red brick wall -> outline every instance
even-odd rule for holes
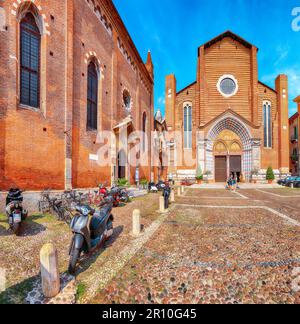
[[[152,128],[153,102],[153,83],[110,0],[95,1],[112,29],[111,36],[85,0],[64,1],[54,0],[35,0],[35,4],[41,7],[41,12],[46,20],[50,35],[44,36],[46,40],[43,53],[46,58],[45,73],[42,73],[45,79],[46,94],[42,109],[35,111],[21,108],[18,100],[19,86],[19,70],[17,62],[19,56],[18,41],[18,23],[11,11],[15,9],[13,0],[8,0],[3,4],[8,17],[8,31],[0,31],[1,44],[7,44],[0,47],[0,72],[7,77],[0,79],[0,154],[0,189],[6,189],[13,185],[17,185],[25,189],[42,189],[46,188],[61,189],[65,188],[65,158],[72,158],[72,187],[93,187],[100,182],[111,181],[111,165],[105,168],[99,167],[97,163],[89,160],[89,154],[97,154],[100,145],[96,143],[97,132],[87,132],[86,127],[87,89],[87,68],[89,59],[95,54],[103,69],[101,96],[99,100],[99,130],[111,130],[127,115],[122,103],[122,91],[124,86],[129,89],[133,102],[132,114],[134,122],[134,129],[139,130],[142,122],[142,112],[147,111],[150,132]],[[136,71],[131,67],[119,50],[117,42],[118,36],[123,42],[136,66]],[[144,170],[145,177],[150,178],[150,167]]]
[[[8,31],[3,33],[6,40],[5,47],[1,46],[7,53],[7,60],[0,60],[0,67],[7,66],[6,80],[7,108],[5,115],[5,131],[4,144],[5,148],[4,155],[5,172],[2,185],[5,189],[14,184],[26,189],[36,189],[48,187],[60,189],[64,187],[64,119],[63,121],[65,96],[64,92],[65,82],[64,76],[65,72],[65,7],[64,2],[55,2],[55,6],[52,1],[47,0],[42,2],[36,1],[36,5],[42,5],[43,13],[47,14],[48,21],[52,32],[51,36],[47,38],[46,54],[47,58],[47,86],[46,109],[44,113],[40,111],[36,112],[21,108],[19,104],[19,88],[18,81],[19,70],[17,62],[19,58],[19,46],[18,42],[19,28],[16,18],[10,11],[14,9],[12,5],[14,1],[6,1],[4,5],[8,16]],[[51,24],[49,16],[50,12],[55,18],[55,22]],[[49,54],[53,51],[53,57]]]

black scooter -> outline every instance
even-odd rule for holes
[[[156,186],[157,187],[159,191],[163,191],[164,190],[166,186],[165,182],[164,182],[160,180]]]
[[[76,270],[76,266],[82,253],[88,254],[94,251],[113,235],[113,220],[112,211],[113,205],[112,198],[108,197],[106,200],[106,204],[98,211],[96,211],[89,206],[76,206],[77,215],[72,220],[70,225],[73,235],[69,253],[70,257],[68,272],[74,276]],[[88,217],[91,216],[91,219]]]
[[[23,203],[23,197],[22,192],[20,189],[16,188],[11,188],[6,198],[6,214],[8,218],[9,224],[10,229],[12,230],[14,234],[18,236],[20,233],[21,223],[27,218],[28,214],[28,213],[25,209],[24,210],[22,205]]]
[[[169,200],[171,193],[171,189],[169,185],[166,185],[163,190],[163,195],[164,199],[165,209],[168,209],[169,207]]]

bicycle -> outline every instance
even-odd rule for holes
[[[50,192],[49,188],[41,193],[41,199],[39,202],[39,211],[43,213],[43,214],[47,212],[55,213],[57,215],[58,219],[67,223],[69,225],[73,217],[73,215],[68,204],[62,195],[61,199],[57,198],[58,197],[52,198],[50,196]]]

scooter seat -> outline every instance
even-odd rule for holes
[[[105,226],[106,219],[110,216],[112,208],[110,207],[112,206],[105,206],[99,211],[95,212],[90,222],[90,228],[91,232],[97,232],[103,227],[101,226]]]
[[[95,213],[95,209],[94,209],[87,205],[78,205],[75,207],[76,211],[77,211],[82,214],[86,216],[91,215],[92,217]]]

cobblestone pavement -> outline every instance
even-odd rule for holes
[[[234,193],[215,190],[198,190],[188,189],[183,197],[176,197],[176,204],[156,233],[106,287],[100,290],[93,302],[98,303],[245,303],[300,303],[300,289],[298,285],[300,272],[300,229],[299,225],[300,215],[298,198],[290,198],[278,200],[276,196],[254,190],[244,190],[240,192],[245,198],[238,199]],[[281,195],[296,195],[300,192],[289,192],[277,190],[270,192]],[[216,199],[206,198],[214,195]]]
[[[182,197],[176,197],[176,203],[172,205],[169,214],[158,215],[158,194],[142,197],[122,208],[114,209],[115,223],[115,234],[103,249],[98,251],[91,256],[80,261],[76,277],[77,293],[76,301],[82,303],[269,303],[300,303],[300,236],[300,191],[288,189],[241,190],[236,193],[217,189],[192,189],[188,188]],[[22,236],[17,238],[8,232],[5,217],[0,215],[0,268],[6,271],[6,291],[0,293],[0,303],[22,303],[31,302],[36,298],[43,302],[39,286],[39,251],[43,244],[53,242],[58,249],[60,271],[64,279],[68,261],[68,250],[71,234],[68,227],[51,216],[33,216],[26,222]],[[139,238],[131,237],[132,221],[132,210],[140,208],[144,230]],[[75,302],[73,281],[71,287],[67,286],[66,293],[70,298],[65,299],[65,295],[57,297],[64,302]]]
[[[30,216],[27,221],[23,224],[21,236],[17,238],[9,232],[6,216],[0,214],[0,269],[5,270],[6,274],[6,290],[0,293],[0,304],[5,303],[16,303],[45,302],[40,294],[40,273],[39,253],[42,246],[46,243],[53,243],[56,247],[58,251],[59,267],[63,279],[67,269],[69,257],[68,253],[72,235],[69,227],[62,222],[57,221],[55,217],[51,215],[38,215]],[[132,221],[132,211],[137,208],[141,210],[141,223],[146,228],[150,226],[152,222],[156,220],[158,215],[156,211],[158,204],[158,195],[154,194],[146,197],[137,198],[131,203],[123,207],[114,209],[113,214],[115,219],[114,224],[115,229],[113,237],[107,243],[104,249],[97,251],[91,256],[82,260],[78,266],[78,271],[76,281],[80,288],[80,296],[85,294],[85,290],[89,288],[84,284],[87,282],[92,282],[94,277],[97,278],[98,271],[112,256],[117,255],[132,241],[135,240],[131,237]]]

